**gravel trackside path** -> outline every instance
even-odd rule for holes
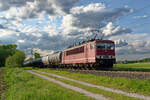
[[[41,75],[35,72],[30,71],[26,71],[28,72],[35,75],[47,80],[60,85],[64,87],[72,90],[77,92],[85,94],[85,95],[93,98],[97,100],[108,100],[110,99],[106,98],[102,95],[96,94],[85,90],[71,85],[64,83],[60,81],[56,80],[52,78],[46,77],[48,76]]]
[[[34,71],[45,74],[55,77],[67,80],[75,82],[83,85],[91,87],[95,87],[103,90],[116,93],[125,95],[126,96],[133,97],[146,100],[150,100],[150,96],[146,96],[134,93],[130,93],[115,89],[109,88],[102,86],[100,86],[88,83],[85,82],[72,79],[58,75],[50,73],[48,73],[40,71],[32,70]]]

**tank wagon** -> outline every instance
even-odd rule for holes
[[[54,67],[58,67],[56,66],[61,65],[61,61],[62,53],[61,51],[59,52],[55,52],[54,54],[48,55],[44,57],[41,58],[43,63],[43,65],[47,66],[48,67],[53,66]]]
[[[24,62],[24,65],[27,66],[32,66],[39,67],[43,66],[43,63],[41,58],[37,58],[37,59],[30,61],[28,61]]]
[[[109,40],[92,40],[81,43],[75,46],[72,46],[64,50],[59,52],[55,52],[54,54],[45,56],[39,59],[42,59],[40,60],[42,64],[48,67],[56,67],[67,68],[69,67],[80,68],[84,67],[89,68],[112,68],[112,67],[116,60],[115,55],[115,45],[113,41]],[[37,61],[39,61],[38,59]]]

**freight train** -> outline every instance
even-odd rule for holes
[[[115,45],[113,41],[109,40],[105,40],[93,39],[95,40],[90,40],[79,44],[74,46],[71,46],[62,51],[58,52],[56,52],[53,54],[42,57],[31,61],[25,62],[24,65],[27,66],[45,67],[49,67],[68,68],[86,68],[90,69],[95,68],[95,69],[102,68],[112,68],[114,63],[116,62],[115,51]]]

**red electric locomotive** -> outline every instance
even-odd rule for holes
[[[79,45],[68,48],[66,50],[62,51],[62,55],[61,64],[66,65],[74,66],[78,67],[82,65],[85,67],[89,67],[102,68],[112,68],[112,67],[116,60],[115,55],[115,45],[113,41],[109,40],[90,40],[92,41],[88,41]]]

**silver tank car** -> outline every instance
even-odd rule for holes
[[[57,65],[61,63],[62,52],[56,52],[53,54],[42,57],[42,61],[44,65]]]
[[[49,56],[48,55],[43,57],[42,58],[42,63],[45,65],[49,65],[49,61],[48,60]]]
[[[62,53],[63,52],[55,52],[54,54],[50,55],[49,54],[49,58],[48,61],[49,59],[49,64],[53,64],[57,65],[61,63]]]

